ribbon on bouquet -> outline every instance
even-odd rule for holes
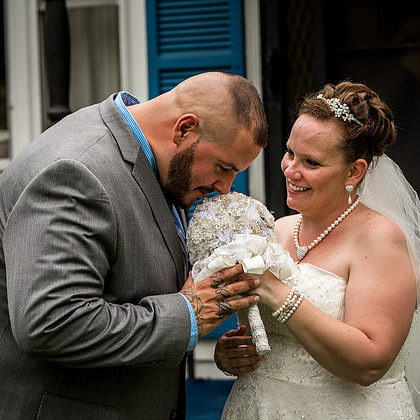
[[[269,241],[264,237],[252,234],[237,234],[233,236],[233,241],[228,244],[215,249],[210,256],[202,260],[194,263],[192,271],[192,276],[195,282],[203,280],[221,269],[235,265],[237,262],[241,263],[245,273],[258,274],[262,274],[268,269],[280,280],[284,280],[290,276],[296,276],[299,272],[299,268],[294,262],[287,251],[283,250],[279,244],[274,242]],[[247,313],[250,330],[258,354],[262,355],[271,351],[265,328],[259,312],[258,305],[253,305],[247,309]]]

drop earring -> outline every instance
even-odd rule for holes
[[[354,186],[352,185],[346,185],[345,188],[349,195],[348,198],[348,204],[350,205],[352,202],[351,194],[354,189]]]

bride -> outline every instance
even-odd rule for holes
[[[392,113],[378,95],[363,84],[344,82],[337,85],[326,85],[321,91],[304,98],[291,132],[281,166],[286,179],[288,206],[299,213],[276,220],[276,236],[279,243],[298,263],[300,274],[280,281],[268,270],[261,277],[261,285],[256,291],[261,299],[260,309],[272,351],[264,356],[258,356],[249,334],[243,326],[222,336],[216,345],[215,360],[219,368],[228,374],[238,376],[224,409],[223,419],[418,419],[406,375],[406,366],[409,362],[412,337],[419,328],[415,315],[416,306],[420,299],[418,282],[420,274],[419,199],[397,167],[383,152],[395,142],[396,132]],[[412,372],[412,392],[418,397],[420,378],[419,372]],[[246,319],[240,316],[240,322],[246,326]]]

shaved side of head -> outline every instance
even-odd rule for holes
[[[240,76],[219,72],[208,72],[193,76],[180,83],[170,92],[173,97],[174,104],[182,114],[191,113],[197,115],[200,121],[200,131],[207,141],[217,142],[221,139],[235,141],[241,128],[252,132],[255,143],[261,147],[265,146],[267,142],[267,123],[261,100],[257,90],[248,80]]]

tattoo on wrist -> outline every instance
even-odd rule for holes
[[[193,309],[196,316],[197,326],[198,330],[201,331],[203,330],[203,325],[202,325],[204,318],[202,315],[203,304],[200,297],[198,297],[193,287],[191,286],[190,286],[185,289],[184,289],[180,292],[185,295],[189,301]]]
[[[201,315],[196,315],[197,328],[199,333],[202,333],[204,329],[203,325],[204,319],[205,318]]]

